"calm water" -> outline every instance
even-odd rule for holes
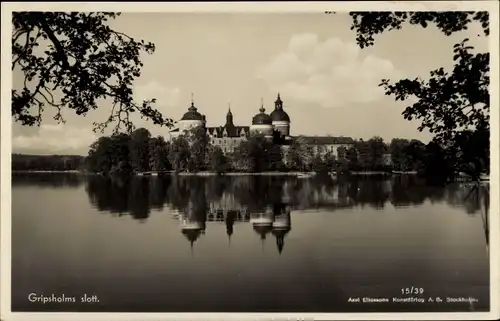
[[[484,191],[470,193],[466,186],[457,184],[446,188],[425,186],[411,179],[308,179],[265,177],[202,178],[198,177],[137,178],[127,181],[65,175],[34,174],[30,176],[13,175],[12,195],[12,310],[17,311],[56,311],[248,312],[445,311],[489,310],[489,269],[487,235],[484,223],[487,216],[488,200]],[[424,289],[424,294],[410,297],[471,297],[478,300],[472,303],[348,303],[349,297],[393,298],[402,297],[401,288],[412,286]],[[29,302],[30,292],[37,295],[75,297],[76,302],[56,303]],[[80,296],[96,296],[100,302],[80,303]]]

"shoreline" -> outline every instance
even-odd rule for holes
[[[66,173],[81,174],[85,174],[87,173],[77,170],[11,170],[11,173],[30,173],[39,174],[37,173],[44,174],[53,173],[62,174]]]
[[[168,176],[240,176],[285,176],[303,178],[309,178],[321,175],[314,172],[299,172],[295,171],[291,172],[257,172],[253,173],[249,172],[229,172],[221,173],[204,171],[196,172],[182,172],[176,173],[173,171],[165,171],[163,172],[141,172],[131,173],[124,176],[145,176],[149,177]],[[403,172],[399,171],[384,172],[382,171],[353,171],[344,173],[330,172],[325,176],[333,177],[345,175],[360,176],[384,176],[388,177],[415,176],[419,174],[414,171]],[[11,174],[74,174],[84,176],[106,176],[99,173],[95,173],[76,170],[12,170]],[[454,182],[473,182],[472,180],[462,177],[453,179]],[[483,177],[479,180],[482,182],[489,182],[489,177]]]

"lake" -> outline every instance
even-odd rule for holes
[[[484,186],[474,192],[465,184],[454,184],[443,187],[427,186],[413,177],[385,178],[311,178],[242,176],[238,177],[142,177],[124,179],[80,176],[75,174],[12,174],[12,311],[183,312],[354,312],[489,311],[489,265],[487,228],[488,196]],[[428,302],[430,297],[444,302]],[[44,296],[57,302],[43,301]]]

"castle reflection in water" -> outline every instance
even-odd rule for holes
[[[205,234],[207,223],[217,224],[218,223],[225,223],[229,243],[234,232],[234,223],[247,223],[251,224],[254,231],[259,235],[263,243],[269,234],[275,237],[279,254],[283,252],[285,236],[291,231],[291,205],[284,203],[279,203],[269,206],[262,211],[250,213],[249,209],[233,202],[233,206],[228,205],[227,198],[224,202],[215,202],[211,203],[207,213],[202,209],[198,209],[193,206],[189,206],[186,212],[178,212],[173,215],[179,219],[182,234],[188,239],[192,248],[194,243],[201,235]]]
[[[147,220],[151,215],[163,215],[163,213],[172,213],[174,219],[179,220],[180,230],[192,245],[205,233],[209,233],[206,227],[215,224],[225,224],[228,240],[232,237],[234,224],[244,223],[255,230],[256,236],[264,240],[271,237],[275,238],[278,250],[283,251],[285,238],[291,231],[291,211],[302,213],[312,210],[320,210],[331,213],[341,209],[351,209],[369,207],[378,210],[406,207],[417,207],[430,203],[443,203],[453,207],[462,207],[468,215],[482,214],[489,209],[489,193],[486,187],[471,195],[471,190],[465,184],[451,184],[444,187],[427,185],[415,178],[373,178],[301,179],[289,177],[270,176],[214,177],[194,177],[179,176],[122,178],[84,177],[76,175],[38,176],[27,176],[17,175],[13,182],[13,187],[25,184],[47,186],[54,188],[78,188],[83,185],[92,205],[102,213],[110,213],[115,216],[129,215],[140,222]]]

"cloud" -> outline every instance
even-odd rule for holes
[[[135,86],[134,90],[134,94],[135,98],[138,102],[149,99],[156,98],[156,106],[165,107],[169,107],[176,106],[179,102],[180,93],[180,89],[176,87],[170,87],[153,80],[148,82],[144,84]]]
[[[322,42],[318,40],[317,35],[307,33],[292,36],[286,49],[272,58],[258,70],[257,77],[263,80],[272,91],[278,90],[288,97],[294,98],[305,102],[318,103],[325,107],[334,107],[346,105],[353,103],[365,103],[381,99],[384,95],[383,89],[378,86],[381,79],[398,77],[399,73],[390,61],[372,55],[362,56],[361,51],[355,43],[347,43],[337,38],[330,38]]]
[[[21,135],[13,137],[12,144],[13,149],[25,152],[33,151],[35,152],[44,151],[44,153],[50,153],[69,154],[82,151],[87,151],[89,146],[97,139],[97,137],[90,128],[78,128],[66,126],[62,124],[52,125],[54,124],[42,124],[39,129],[38,133],[34,135]]]

